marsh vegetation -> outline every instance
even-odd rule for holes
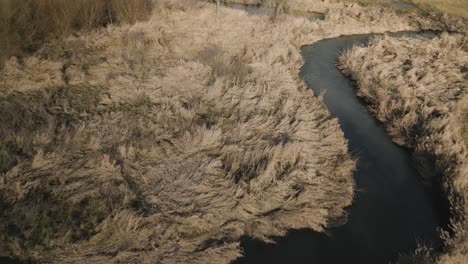
[[[340,60],[341,67],[345,73],[355,79],[359,95],[369,103],[369,108],[384,125],[395,142],[413,150],[413,159],[426,184],[432,185],[441,182],[445,193],[451,200],[452,220],[448,229],[455,233],[452,238],[446,234],[449,253],[440,257],[439,263],[462,263],[467,261],[466,221],[468,192],[466,184],[468,174],[467,137],[466,123],[467,117],[467,85],[468,73],[466,69],[468,59],[466,35],[461,34],[444,34],[432,40],[393,38],[373,39],[368,48],[357,47],[343,55]]]
[[[321,102],[306,90],[297,73],[296,63],[300,60],[298,32],[309,32],[314,26],[310,21],[292,18],[272,24],[268,18],[251,18],[237,11],[222,9],[195,1],[191,6],[177,1],[167,1],[156,6],[155,14],[148,22],[102,28],[47,41],[33,55],[8,59],[0,76],[0,110],[6,113],[1,120],[1,180],[0,251],[6,255],[39,262],[73,263],[142,262],[153,260],[164,262],[228,262],[240,256],[239,240],[241,236],[252,236],[268,241],[271,236],[284,234],[290,228],[306,228],[321,231],[338,219],[345,217],[344,209],[352,203],[354,182],[352,175],[354,163],[347,151],[347,145],[338,125]]]
[[[464,17],[468,19],[468,11],[467,4],[468,4],[466,0],[402,0],[398,1],[394,0],[344,0],[350,2],[357,2],[366,5],[387,5],[392,6],[398,8],[411,8],[420,9],[421,11],[428,12],[446,13],[446,14]]]
[[[0,64],[2,64],[3,60],[11,56],[17,56],[29,53],[35,51],[45,43],[53,39],[63,37],[73,32],[84,30],[92,30],[113,23],[134,23],[139,20],[144,20],[149,17],[152,3],[147,0],[76,0],[72,1],[52,0],[24,0],[20,1],[12,0],[1,0],[0,5]]]
[[[267,17],[251,17],[241,12],[193,0],[134,0],[70,1],[50,0],[0,1],[0,61],[4,61],[0,71],[0,254],[30,261],[60,263],[136,263],[157,262],[226,263],[241,256],[240,237],[247,236],[270,242],[273,236],[284,236],[288,230],[306,228],[322,233],[329,227],[346,221],[346,208],[351,205],[354,195],[354,160],[348,152],[347,143],[339,126],[320,99],[312,95],[298,75],[303,63],[299,48],[303,45],[336,35],[419,29],[414,20],[432,22],[414,15],[375,7],[349,6],[343,3],[295,0],[287,2],[289,10],[328,12],[326,21],[313,21],[278,11],[274,21]],[[278,1],[270,1],[280,11],[287,9]]]

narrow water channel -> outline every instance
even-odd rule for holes
[[[345,225],[331,229],[325,234],[304,230],[291,231],[286,237],[277,239],[277,244],[273,245],[246,238],[241,242],[245,255],[235,263],[367,263],[371,264],[388,263],[396,259],[399,254],[411,252],[420,244],[429,245],[437,249],[443,245],[438,233],[438,228],[444,224],[449,216],[447,210],[438,206],[433,194],[424,187],[417,172],[412,165],[409,153],[393,143],[382,127],[357,97],[352,82],[337,69],[336,62],[339,54],[355,45],[366,45],[371,35],[353,35],[319,41],[312,45],[303,47],[302,52],[305,62],[300,75],[316,95],[323,94],[324,101],[332,115],[337,118],[348,141],[350,151],[358,161],[355,177],[357,185],[356,197],[349,211],[349,219]],[[405,33],[409,37],[432,37],[434,33]]]

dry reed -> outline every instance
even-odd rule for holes
[[[240,238],[247,235],[270,242],[271,237],[284,235],[290,229],[309,228],[319,232],[346,219],[345,208],[351,204],[354,195],[353,162],[337,121],[331,117],[324,104],[309,91],[298,75],[302,62],[300,46],[337,35],[415,29],[409,17],[390,11],[317,1],[298,1],[290,5],[305,10],[328,11],[326,21],[316,22],[285,15],[273,23],[266,17],[251,17],[242,12],[186,0],[164,0],[148,22],[90,32],[79,32],[59,41],[51,41],[33,55],[7,61],[0,75],[0,96],[3,109],[10,116],[2,122],[2,171],[0,182],[0,253],[32,260],[57,263],[228,263],[241,255]]]
[[[345,73],[352,76],[357,82],[358,94],[370,103],[369,108],[384,125],[396,143],[413,149],[414,162],[427,183],[442,182],[446,194],[451,200],[455,217],[452,221],[452,227],[455,231],[455,238],[447,238],[448,253],[440,258],[439,263],[466,263],[468,259],[467,251],[468,245],[466,223],[468,211],[468,162],[466,139],[466,121],[468,117],[468,99],[466,63],[468,59],[466,36],[459,34],[445,34],[432,40],[388,38],[372,40],[369,47],[357,47],[343,55],[340,59],[341,66]],[[465,201],[459,201],[458,197]]]
[[[120,23],[134,23],[139,20],[148,19],[151,9],[151,2],[146,0],[78,0],[74,1],[56,0],[26,0],[22,1],[10,0],[2,0],[0,3],[0,63],[4,60],[11,56],[16,56],[36,50],[49,40],[67,35],[73,31],[94,29],[113,22]]]

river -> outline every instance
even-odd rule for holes
[[[442,243],[438,233],[438,228],[445,225],[449,216],[448,211],[423,184],[420,176],[412,164],[410,153],[396,145],[386,133],[382,126],[367,110],[364,104],[357,96],[352,81],[342,74],[336,66],[337,58],[340,53],[357,45],[366,45],[371,35],[353,35],[323,40],[301,48],[305,63],[300,73],[301,77],[317,96],[322,94],[324,102],[334,117],[338,118],[341,127],[349,143],[349,149],[358,162],[355,174],[356,184],[356,197],[349,211],[349,221],[342,226],[329,229],[327,233],[318,233],[308,230],[293,230],[285,237],[276,239],[277,245],[268,244],[245,237],[241,244],[246,255],[235,262],[237,263],[367,263],[371,264],[388,263],[398,258],[399,254],[413,252],[420,243],[440,250]],[[397,33],[409,37],[433,37],[435,33]]]

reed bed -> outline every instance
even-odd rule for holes
[[[20,1],[12,0],[1,0],[0,5],[0,63],[11,56],[17,56],[29,53],[36,50],[49,40],[62,37],[76,31],[95,29],[106,25],[110,23],[134,23],[139,20],[147,19],[150,15],[152,2],[145,0],[76,0],[72,1],[60,0],[24,0]]]

